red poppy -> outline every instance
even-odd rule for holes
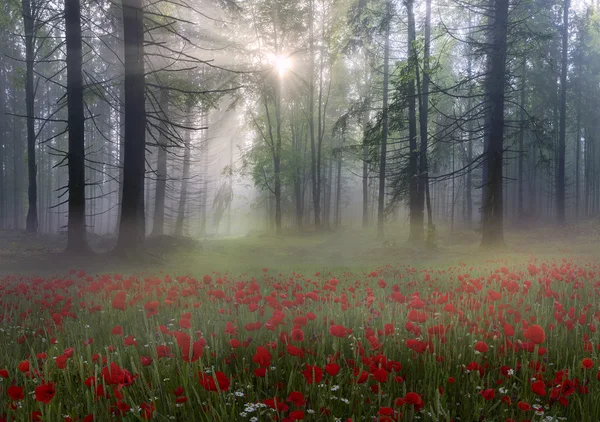
[[[258,346],[252,360],[255,363],[262,367],[267,367],[271,365],[271,361],[272,357],[270,351],[266,348],[262,346]]]
[[[478,341],[475,346],[475,350],[481,353],[483,353],[488,352],[489,348],[489,347],[486,343],[482,341]]]
[[[141,356],[140,359],[143,366],[148,366],[152,364],[153,363],[153,359],[151,357],[145,356]]]
[[[388,372],[384,369],[382,368],[380,368],[373,372],[373,376],[378,382],[383,383],[387,381],[388,376]]]
[[[348,333],[347,330],[344,326],[340,325],[330,325],[329,330],[330,334],[335,337],[346,337]]]
[[[584,358],[582,361],[582,367],[585,369],[590,369],[593,367],[594,363],[592,359],[588,358]]]
[[[56,392],[54,383],[42,383],[35,388],[35,394],[36,400],[42,403],[49,404],[54,397]]]
[[[304,332],[300,329],[293,329],[290,334],[291,334],[291,339],[296,342],[300,342],[304,341]]]
[[[535,324],[528,327],[524,335],[525,338],[529,340],[534,344],[538,345],[543,343],[545,341],[546,337],[544,329],[540,325]]]
[[[304,419],[305,415],[306,414],[302,411],[296,410],[298,411],[294,411],[290,412],[289,417],[292,421],[300,420]]]
[[[173,355],[170,351],[169,347],[165,345],[159,345],[155,347],[157,348],[156,349],[159,360],[161,358],[166,358],[173,357]]]
[[[30,362],[28,361],[21,361],[18,366],[18,370],[23,373],[31,371],[30,370]]]
[[[523,411],[528,411],[532,409],[531,405],[529,403],[521,401],[520,400],[517,404],[518,408]]]
[[[12,385],[8,387],[7,392],[8,395],[12,400],[17,401],[24,399],[24,391],[22,387],[14,386],[16,385]]]
[[[495,396],[495,390],[493,389],[487,389],[480,392],[480,393],[482,396],[486,401],[492,400]]]
[[[305,379],[308,384],[319,383],[322,379],[323,375],[323,371],[320,367],[307,364],[306,365],[306,369],[301,373],[304,375]]]
[[[299,407],[303,406],[306,402],[305,398],[302,392],[292,391],[288,396],[286,400],[286,401],[291,402],[296,406]]]
[[[542,380],[537,380],[532,383],[532,390],[536,395],[540,396],[544,396],[546,395],[545,384]]]
[[[112,304],[112,308],[115,309],[121,310],[125,310],[126,306],[126,295],[127,295],[125,291],[119,291],[115,296],[113,299]]]
[[[410,392],[405,395],[404,399],[405,403],[413,405],[416,411],[418,411],[424,407],[424,402],[420,395],[414,392]]]
[[[199,375],[200,379],[200,383],[205,390],[210,391],[219,392],[223,392],[228,390],[230,386],[230,381],[226,374],[219,371],[215,371],[214,376],[200,372]],[[216,382],[214,381],[216,377]]]
[[[340,365],[339,365],[335,363],[330,363],[326,365],[325,366],[325,372],[331,376],[335,376],[339,373],[340,369]]]
[[[144,306],[145,311],[146,309],[146,315],[147,317],[158,314],[159,301],[151,301],[147,302]]]

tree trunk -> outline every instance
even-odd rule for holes
[[[21,204],[21,180],[22,146],[21,128],[17,124],[18,121],[16,116],[13,116],[11,120],[13,131],[13,163],[14,167],[13,190],[13,209],[14,229],[17,230],[20,228]],[[13,94],[13,99],[12,104],[13,114],[17,114],[18,109],[17,104],[17,96]]]
[[[282,190],[281,181],[281,154],[282,146],[281,123],[281,107],[282,85],[282,81],[279,81],[278,87],[276,89],[276,135],[273,158],[274,164],[274,173],[275,179],[274,183],[275,205],[275,228],[277,236],[282,234],[282,217],[281,194]]]
[[[563,28],[562,39],[562,55],[561,64],[560,87],[560,111],[558,149],[558,159],[556,187],[556,195],[557,219],[559,224],[566,224],[565,209],[565,164],[566,142],[566,92],[568,65],[568,17],[570,0],[564,0]]]
[[[26,221],[26,231],[32,233],[36,233],[38,229],[37,200],[37,176],[36,153],[35,149],[36,139],[34,123],[34,98],[35,94],[34,89],[34,19],[31,0],[22,0],[22,10],[24,22],[26,61],[26,70],[25,93],[27,124],[27,152],[28,174],[28,198],[29,206]]]
[[[362,203],[363,207],[362,214],[362,227],[367,228],[369,224],[369,203],[368,180],[369,149],[368,140],[368,111],[363,112],[363,143],[362,148],[363,152],[362,161]]]
[[[386,1],[385,30],[384,54],[383,75],[382,127],[380,151],[379,181],[378,202],[377,234],[379,239],[383,239],[384,235],[385,190],[386,176],[387,147],[388,129],[388,111],[389,89],[389,60],[390,38],[391,14],[391,0]]]
[[[314,213],[314,223],[317,231],[321,230],[320,199],[320,182],[317,176],[318,171],[317,152],[317,141],[315,133],[314,104],[314,76],[315,58],[314,35],[314,7],[313,0],[310,0],[309,11],[309,79],[308,117],[311,145],[311,172],[312,190]]]
[[[430,199],[428,193],[429,178],[428,169],[428,127],[429,105],[429,85],[430,81],[429,70],[431,29],[430,30],[431,18],[431,0],[426,0],[426,11],[424,48],[423,65],[423,76],[422,89],[419,98],[420,145],[419,184],[419,211],[422,215],[426,205],[427,213],[427,220],[428,236],[432,235],[433,227],[433,222]],[[419,65],[416,66],[417,83],[418,83]]]
[[[122,196],[121,213],[117,249],[123,251],[136,248],[144,241],[145,233],[144,200],[145,160],[145,131],[146,115],[145,108],[144,37],[143,15],[142,0],[123,0],[123,15],[125,54],[125,129]]]
[[[188,183],[189,183],[191,162],[191,135],[190,130],[186,130],[184,141],[184,154],[183,161],[182,180],[180,196],[178,204],[178,210],[174,233],[175,236],[183,236],[183,231],[185,216],[185,211],[187,199]],[[192,110],[188,110],[187,126],[191,127],[192,124],[189,115]]]
[[[341,145],[338,149],[336,156],[337,156],[337,165],[336,188],[336,195],[335,218],[335,226],[338,230],[341,226],[341,202],[342,182],[341,178],[342,172],[342,151]]]
[[[409,197],[410,219],[410,234],[409,241],[413,244],[422,244],[424,239],[423,224],[423,209],[419,207],[419,170],[418,165],[419,155],[419,150],[417,144],[416,101],[415,100],[416,94],[415,81],[412,77],[408,83],[408,107],[409,131],[408,135],[409,141]],[[413,6],[415,0],[406,0],[405,4],[407,8],[408,22],[408,39],[407,46],[412,64],[416,66],[416,53],[414,44],[416,35]]]
[[[473,115],[472,110],[473,106],[472,97],[473,92],[472,83],[472,51],[469,51],[467,59],[468,59],[468,68],[467,68],[469,84],[467,107],[468,112],[467,119],[467,165],[471,166],[473,161]],[[466,176],[466,184],[465,188],[466,200],[466,219],[468,227],[472,228],[473,218],[472,177],[472,169],[468,169]]]
[[[85,122],[83,92],[81,20],[80,0],[65,0],[65,23],[67,75],[68,136],[68,173],[69,177],[68,186],[69,193],[68,206],[68,237],[66,250],[71,253],[82,254],[90,251],[87,243],[85,183]]]
[[[167,87],[161,87],[160,92],[159,105],[159,112],[162,116],[159,125],[158,151],[157,158],[157,167],[155,194],[155,201],[153,225],[152,236],[164,235],[165,205],[165,201],[167,174],[167,122],[170,118],[169,109],[169,93]]]
[[[489,129],[487,133],[488,139],[483,159],[487,162],[485,178],[487,183],[484,193],[482,208],[483,213],[482,224],[482,247],[504,246],[503,225],[503,143],[504,121],[504,96],[506,61],[508,17],[509,0],[494,0],[494,16],[492,28],[492,41],[489,60],[490,65],[486,85],[489,113]]]
[[[517,213],[519,218],[522,218],[524,214],[523,191],[524,179],[524,168],[523,164],[525,151],[524,150],[525,114],[525,100],[526,78],[526,57],[523,55],[521,65],[521,82],[520,105],[520,130],[519,135],[518,170],[518,184]]]
[[[6,128],[7,126],[5,117],[6,111],[6,100],[5,71],[3,58],[0,58],[0,229],[4,229],[6,225],[7,204],[6,197],[6,179],[5,170],[7,166],[6,152],[7,150],[6,133],[7,135]]]

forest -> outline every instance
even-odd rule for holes
[[[600,151],[597,147],[599,46],[597,5],[543,0],[420,3],[365,0],[140,2],[54,2],[29,0],[3,2],[0,70],[0,228],[67,235],[67,251],[88,252],[87,234],[118,237],[118,249],[134,250],[147,236],[168,235],[200,237],[247,234],[249,227],[272,232],[327,231],[349,226],[372,227],[383,240],[386,223],[407,222],[411,244],[434,244],[438,225],[480,232],[482,246],[503,245],[504,227],[519,229],[533,224],[562,225],[596,217],[600,207]]]
[[[316,421],[460,421],[543,422],[600,420],[600,253],[600,8],[599,0],[1,0],[0,5],[0,422],[17,421]]]

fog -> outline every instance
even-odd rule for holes
[[[58,243],[83,230],[76,228],[76,209],[85,211],[85,234],[110,246],[132,226],[141,225],[141,237],[128,243],[130,248],[156,235],[211,239],[271,234],[288,235],[358,231],[382,243],[391,236],[416,247],[436,247],[460,233],[483,237],[482,244],[506,245],[502,233],[576,225],[594,218],[600,209],[599,150],[596,146],[598,55],[594,5],[579,1],[566,5],[550,1],[509,2],[504,37],[492,38],[495,22],[487,18],[491,3],[351,1],[332,0],[299,2],[277,1],[116,2],[93,2],[80,9],[80,35],[68,33],[62,3],[27,0],[24,5],[32,10],[34,33],[27,33],[26,12],[6,6],[0,72],[1,141],[0,224],[7,238],[20,231],[57,236]],[[143,44],[130,44],[127,10],[143,11]],[[83,93],[83,135],[69,140],[76,122],[71,111],[78,88]],[[139,86],[128,83],[128,48],[143,59],[143,75],[132,76]],[[144,185],[125,175],[144,158]],[[122,195],[142,189],[136,204],[128,206]],[[127,103],[138,87],[145,94],[143,103]],[[74,82],[72,71],[79,62],[82,81]],[[84,183],[84,199],[69,192]],[[146,128],[127,133],[136,120]],[[68,173],[79,161],[85,170]],[[127,158],[128,148],[138,151],[136,158]],[[130,110],[144,111],[141,121]],[[78,144],[84,156],[74,153]]]

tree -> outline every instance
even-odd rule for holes
[[[167,176],[167,124],[169,120],[169,93],[167,87],[160,87],[160,98],[159,103],[162,116],[159,126],[158,157],[157,159],[155,201],[152,236],[164,235],[165,205],[165,200]]]
[[[36,31],[36,22],[40,8],[39,0],[22,0],[22,11],[24,24],[25,42],[26,78],[25,89],[26,112],[27,126],[27,153],[28,175],[28,196],[29,206],[26,221],[26,230],[31,233],[36,233],[38,229],[37,190],[37,175],[36,152],[35,113],[34,109],[35,93],[34,80],[35,48],[34,43]]]
[[[424,239],[423,226],[423,209],[420,205],[419,190],[419,157],[420,153],[417,145],[416,98],[415,79],[410,75],[408,82],[407,98],[408,100],[408,111],[409,165],[409,196],[410,218],[410,235],[409,240],[414,244],[418,244],[422,243]],[[408,17],[407,46],[409,53],[409,66],[417,67],[417,55],[415,42],[416,40],[414,10],[413,11],[414,0],[405,0],[405,4]]]
[[[122,196],[121,211],[117,249],[121,251],[135,250],[143,241],[145,236],[144,195],[145,158],[145,134],[146,128],[144,54],[144,16],[142,0],[123,0],[123,17],[125,56],[124,64],[125,68],[124,93],[125,101],[124,121],[125,129]]]
[[[69,193],[68,208],[68,236],[67,251],[71,253],[88,253],[85,207],[85,147],[84,143],[85,135],[85,123],[83,93],[82,55],[81,18],[80,4],[79,0],[65,0],[65,29],[67,53],[67,85],[68,119],[68,173],[69,177],[68,186]]]
[[[567,93],[568,53],[568,43],[569,31],[568,29],[570,0],[564,0],[562,38],[562,53],[560,83],[560,106],[558,152],[558,167],[556,183],[556,194],[557,218],[559,224],[565,224],[566,220],[565,215],[565,165],[566,143],[566,114],[567,104],[566,99]]]
[[[482,207],[482,247],[489,247],[500,246],[504,245],[503,224],[503,156],[505,84],[509,0],[493,0],[493,18],[490,26],[491,34],[490,39],[492,44],[488,46],[489,67],[486,83],[487,110],[489,127],[486,134],[487,138],[484,153],[484,159],[486,163],[484,178],[486,184],[484,192]]]
[[[382,127],[380,151],[379,180],[378,207],[377,234],[379,238],[384,238],[384,220],[385,196],[386,174],[387,146],[387,142],[389,129],[388,120],[389,79],[390,28],[391,22],[391,1],[387,0],[386,4],[384,53],[383,76],[383,94]]]

